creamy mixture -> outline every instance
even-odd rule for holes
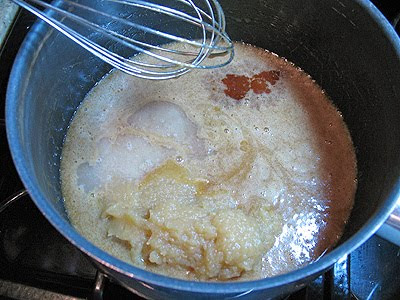
[[[91,90],[76,113],[66,137],[62,155],[61,169],[62,189],[69,218],[78,231],[95,244],[115,256],[140,268],[175,277],[193,280],[247,280],[272,276],[299,268],[317,259],[334,245],[341,235],[351,210],[356,187],[356,167],[354,149],[347,129],[338,111],[309,76],[286,61],[264,50],[247,45],[235,44],[235,60],[225,68],[209,71],[194,71],[178,79],[154,82],[136,78],[114,71]]]

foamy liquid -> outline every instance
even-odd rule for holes
[[[62,191],[70,220],[80,233],[102,249],[123,260],[154,272],[191,280],[247,280],[272,276],[299,268],[313,261],[332,247],[341,236],[353,204],[356,187],[356,164],[354,151],[350,136],[340,114],[320,88],[309,76],[286,61],[264,50],[247,45],[235,43],[235,61],[222,69],[193,71],[178,79],[154,82],[136,78],[114,71],[103,79],[87,95],[71,123],[63,148],[61,167]],[[229,73],[249,85],[241,95],[233,97],[226,80]],[[222,226],[220,219],[230,220],[230,216],[221,217],[226,211],[239,212],[243,219],[243,226]],[[199,263],[206,259],[202,251],[209,244],[217,259],[216,266],[201,268]],[[248,245],[238,243],[255,225],[260,234],[256,238],[248,237]],[[272,71],[279,75],[276,81],[266,80],[256,75]],[[186,240],[173,236],[185,226],[194,230],[181,231]],[[229,249],[221,249],[218,240],[222,238]],[[259,207],[267,212],[267,217],[260,217]],[[174,203],[173,210],[164,201]],[[192,214],[193,218],[189,220],[186,214]],[[206,229],[200,232],[198,226]],[[177,260],[175,254],[183,259]]]

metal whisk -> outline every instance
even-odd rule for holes
[[[116,68],[131,75],[148,79],[168,79],[180,76],[188,72],[192,69],[205,69],[221,67],[226,65],[232,60],[234,55],[232,42],[225,31],[225,16],[219,3],[215,0],[83,0],[59,0],[49,4],[40,0],[12,0],[17,4],[31,12],[98,57]]]

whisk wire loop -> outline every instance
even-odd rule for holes
[[[116,68],[131,75],[148,79],[168,79],[180,76],[188,72],[192,69],[207,69],[225,66],[233,59],[234,52],[232,42],[225,31],[225,18],[221,5],[215,0],[175,0],[169,1],[176,5],[181,4],[188,8],[190,12],[179,8],[142,0],[111,0],[93,1],[101,4],[93,6],[88,5],[89,1],[58,0],[57,5],[47,3],[41,0],[12,0],[17,4],[31,12],[90,52]],[[109,7],[101,11],[102,5],[109,3],[129,7],[134,12],[127,16],[121,16],[126,10],[120,9],[118,14],[108,11]],[[193,39],[192,34],[187,35],[167,31],[168,26],[176,31],[182,28],[181,24],[198,28],[196,32],[197,36]],[[148,12],[156,15],[155,19],[162,28],[146,25]],[[171,27],[168,22],[182,22]],[[140,20],[131,20],[133,15]],[[100,43],[102,39],[108,43]],[[199,2],[204,6],[199,7]],[[116,49],[122,49],[119,53]],[[142,20],[145,24],[138,22]],[[71,24],[75,25],[74,29]]]

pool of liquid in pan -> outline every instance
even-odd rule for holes
[[[340,113],[318,85],[304,72],[287,61],[265,50],[236,42],[234,62],[220,69],[193,71],[181,78],[164,81],[148,81],[113,71],[99,82],[88,94],[78,109],[70,125],[63,148],[61,166],[62,190],[69,218],[78,231],[97,246],[122,260],[149,271],[183,279],[208,281],[249,280],[273,276],[297,269],[317,259],[336,244],[342,233],[353,204],[356,187],[356,159],[350,135]]]

